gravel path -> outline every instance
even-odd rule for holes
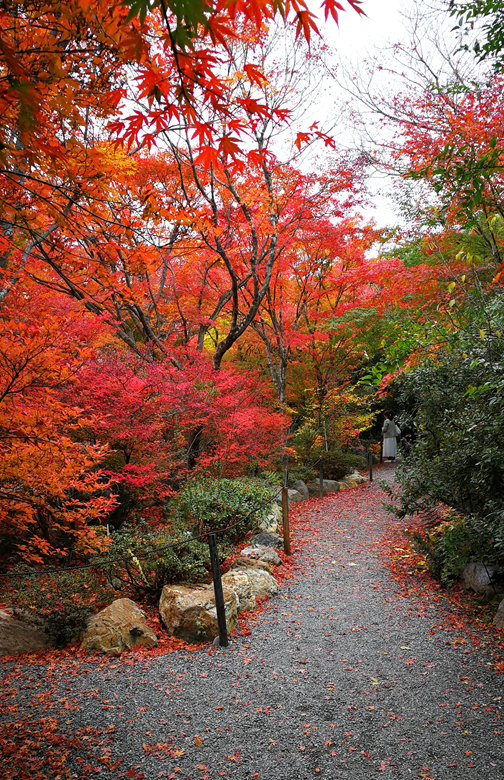
[[[364,780],[375,777],[420,778],[435,780],[458,778],[504,778],[504,752],[498,708],[504,699],[504,677],[491,669],[486,656],[471,643],[448,644],[458,634],[447,634],[434,605],[422,597],[406,596],[378,557],[387,530],[398,524],[381,506],[383,494],[376,482],[302,505],[296,529],[296,574],[253,620],[250,637],[238,637],[228,649],[176,653],[150,660],[137,654],[119,661],[79,664],[79,671],[36,666],[4,667],[12,692],[4,687],[4,721],[27,719],[27,731],[12,733],[20,749],[30,732],[34,738],[56,718],[60,734],[66,735],[68,777],[154,779],[160,777],[192,780],[220,778],[280,780],[320,777]],[[42,769],[40,777],[63,778],[56,759],[52,770]],[[23,767],[43,754],[27,748]],[[64,746],[46,739],[54,758]],[[1,778],[26,777],[6,768]],[[38,778],[35,762],[27,777]]]

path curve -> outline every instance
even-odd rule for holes
[[[251,624],[251,636],[238,638],[228,649],[176,653],[147,661],[140,656],[127,662],[85,666],[80,674],[68,676],[37,667],[16,668],[17,682],[6,702],[19,718],[55,718],[70,737],[78,732],[80,741],[66,763],[73,777],[200,780],[236,779],[294,780],[317,777],[363,780],[388,777],[439,780],[474,778],[504,779],[504,750],[499,706],[504,702],[504,678],[490,669],[487,658],[470,644],[448,644],[435,607],[422,599],[405,596],[378,555],[382,542],[397,522],[382,507],[383,493],[376,482],[319,500],[315,499],[298,507],[299,520],[295,525],[296,565],[294,575]],[[99,726],[102,745],[84,738]],[[51,705],[44,711],[42,694],[46,689]],[[2,721],[11,716],[4,709]]]

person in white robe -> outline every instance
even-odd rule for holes
[[[394,413],[389,411],[385,413],[385,420],[382,428],[383,438],[383,460],[395,461],[397,454],[397,436],[400,432],[394,421]]]

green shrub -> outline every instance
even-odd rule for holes
[[[90,616],[109,604],[114,598],[113,591],[108,587],[103,573],[94,569],[87,569],[55,574],[36,573],[32,576],[20,578],[16,590],[11,595],[11,602],[14,609],[33,614],[44,630],[54,638],[59,646],[75,640],[84,629]],[[34,571],[24,565],[17,570],[23,573]]]
[[[322,454],[323,460],[323,474],[325,479],[337,480],[340,479],[356,470],[365,468],[365,461],[362,456],[336,448]]]
[[[312,420],[307,420],[298,430],[292,438],[292,444],[295,448],[297,457],[296,464],[289,468],[291,485],[296,479],[301,479],[306,482],[317,479],[319,475],[319,458],[323,458],[323,475],[325,479],[338,480],[352,472],[366,467],[364,457],[348,450],[334,440],[329,439],[327,452],[325,437],[317,428]]]
[[[466,337],[459,334],[446,349],[437,353],[435,359],[425,360],[395,381],[402,409],[415,411],[410,421],[405,412],[402,416],[407,423],[415,422],[418,437],[410,453],[397,470],[396,477],[401,486],[396,493],[396,512],[402,517],[427,512],[441,503],[453,508],[464,520],[450,525],[440,536],[423,542],[431,551],[428,555],[434,572],[444,583],[452,580],[465,562],[472,560],[502,564],[504,560],[504,446],[504,340],[466,342]]]
[[[283,471],[262,471],[259,476],[270,485],[275,488],[283,486],[284,475]]]
[[[192,583],[208,578],[209,556],[207,543],[192,539],[193,533],[179,522],[174,523],[154,530],[149,529],[143,520],[134,526],[124,525],[121,530],[112,535],[113,542],[105,555],[101,554],[100,559],[103,563],[103,569],[110,583],[122,594],[140,600],[147,599],[151,601],[158,599],[164,585],[182,581]]]
[[[231,543],[235,543],[244,537],[248,531],[257,528],[260,520],[267,516],[273,493],[272,487],[261,481],[250,479],[215,479],[207,478],[187,483],[181,493],[169,502],[167,509],[168,515],[181,523],[193,534],[200,534],[205,531],[215,531],[229,528],[230,530],[219,537],[219,546]]]
[[[318,476],[318,470],[310,466],[305,466],[302,464],[296,464],[289,468],[289,485],[293,485],[297,480],[301,480],[307,483],[315,480]]]
[[[328,452],[322,451],[319,453],[323,460],[323,475],[324,479],[338,480],[355,471],[365,468],[365,460],[363,456],[348,452],[335,448]],[[297,464],[289,469],[289,484],[293,484],[296,480],[300,479],[306,482],[314,481],[319,478],[319,463],[315,461],[315,464]]]
[[[328,451],[321,450],[316,457],[322,457],[323,475],[324,479],[338,480],[351,473],[356,470],[365,468],[365,461],[363,457],[350,452],[345,451],[340,448],[334,448]],[[303,464],[297,464],[289,472],[289,481],[291,484],[297,479],[302,479],[306,482],[315,480],[319,478],[319,462],[315,459],[315,463]]]
[[[487,564],[499,563],[502,554],[496,547],[495,540],[499,533],[498,529],[492,524],[473,518],[463,517],[449,509],[450,518],[432,529],[423,531],[406,532],[407,536],[411,538],[416,548],[425,555],[429,570],[442,584],[449,585],[458,579],[464,567],[471,561],[477,561]]]

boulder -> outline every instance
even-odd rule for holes
[[[331,492],[338,492],[340,489],[340,484],[338,481],[325,479],[323,481],[323,496],[324,496]],[[316,481],[308,483],[307,486],[310,496],[320,496],[320,481],[316,479]]]
[[[345,490],[356,487],[358,483],[357,482],[352,480],[347,477],[345,477],[343,481],[342,479],[339,484],[340,484],[340,490]]]
[[[349,475],[348,474],[349,479],[356,482],[358,484],[363,484],[367,481],[366,477],[359,473],[359,472],[356,471]]]
[[[297,503],[302,501],[306,499],[305,498],[298,490],[290,488],[288,488],[288,495],[289,505],[292,503]],[[281,502],[281,498],[280,496],[280,500]]]
[[[268,515],[264,519],[260,521],[259,526],[261,530],[270,533],[278,533],[282,525],[282,512],[281,508],[277,503],[273,502],[270,507]]]
[[[250,541],[252,545],[257,546],[255,545],[264,546],[274,548],[283,549],[283,539],[280,535],[266,532],[262,532],[253,536]]]
[[[260,545],[255,546],[248,546],[241,551],[241,556],[255,558],[275,566],[283,565],[278,553],[274,549]]]
[[[13,615],[11,610],[0,610],[0,656],[6,655],[10,656],[22,653],[29,653],[55,646],[54,640],[38,626],[31,622],[29,618],[25,617],[17,619]]]
[[[250,581],[245,572],[238,569],[233,569],[222,576],[222,582],[223,588],[232,590],[237,594],[239,601],[237,609],[239,613],[248,610],[253,610],[256,606],[256,601],[252,589]]]
[[[243,570],[243,572],[249,579],[254,597],[258,599],[268,598],[277,594],[279,590],[279,586],[275,578],[266,571],[254,568],[248,568]]]
[[[309,492],[308,488],[306,484],[303,480],[297,480],[292,484],[292,489],[298,491],[302,496],[304,501],[309,499]]]
[[[355,472],[351,474],[344,477],[340,482],[340,490],[356,487],[358,485],[363,484],[367,480],[359,472]]]
[[[288,488],[288,501],[289,507],[291,503],[297,503],[303,501],[304,499],[301,493],[294,489]],[[275,499],[275,501],[280,508],[282,503],[282,498],[280,493]]]
[[[481,595],[491,598],[502,588],[501,582],[502,570],[494,566],[485,564],[478,562],[471,562],[465,566],[462,572],[461,577],[462,586],[467,589],[470,589]],[[497,579],[499,583],[497,586]]]
[[[164,625],[168,634],[192,642],[213,640],[219,633],[213,588],[193,588],[181,585],[164,586],[160,600],[159,609]],[[234,590],[223,588],[227,627],[229,632],[237,625],[237,615],[239,599]]]
[[[496,614],[493,620],[494,625],[498,628],[504,628],[504,598],[500,603]]]
[[[240,569],[253,568],[262,569],[266,571],[271,574],[273,571],[273,567],[271,564],[261,560],[243,556],[239,556],[231,565],[231,570]]]
[[[112,654],[117,654],[134,646],[149,648],[156,646],[158,642],[156,635],[145,623],[145,614],[132,600],[125,598],[116,600],[103,610],[89,618],[86,629],[82,637],[81,647],[89,652],[95,651]]]

